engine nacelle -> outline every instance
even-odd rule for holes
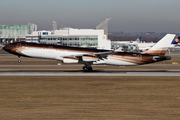
[[[86,62],[97,61],[98,59],[98,57],[94,56],[87,55],[83,55],[82,58],[82,60]]]
[[[78,63],[78,59],[76,58],[68,57],[64,57],[63,59],[63,63]]]

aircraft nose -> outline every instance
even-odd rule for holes
[[[4,49],[7,53],[8,51],[8,46],[7,45],[3,47],[3,51]]]
[[[4,46],[3,49],[4,50],[6,51],[7,47],[8,46]]]

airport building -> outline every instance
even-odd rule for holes
[[[0,25],[0,43],[6,44],[19,41],[25,41],[26,35],[31,33],[31,31],[37,30],[37,25],[33,24],[30,24],[26,25]]]
[[[97,29],[82,29],[66,28],[62,28],[58,30],[57,29],[57,24],[55,20],[52,21],[53,29],[52,31],[43,30],[41,31],[37,31],[37,25],[30,23],[27,25],[0,25],[0,44],[8,44],[10,43],[24,41],[29,42],[33,42],[43,44],[48,44],[59,45],[70,46],[89,47],[91,47],[101,49],[111,49],[111,42],[112,41],[108,40],[108,22],[111,18],[107,17],[109,18],[104,19],[96,28]]]
[[[102,49],[110,49],[111,47],[110,43],[111,44],[110,40],[107,39],[107,35],[104,34],[104,30],[88,29],[79,29],[67,28],[63,28],[63,29],[52,31],[39,31],[33,32],[33,33],[26,36],[26,42],[34,42],[44,44],[52,44],[56,45],[73,46],[88,47],[92,47]]]
[[[108,25],[107,25],[110,18],[106,18],[95,28],[97,29],[82,29],[66,28],[62,28],[59,30],[57,30],[57,25],[55,21],[53,19],[53,31],[45,31],[47,30],[39,31],[35,31],[30,34],[29,33],[26,37],[26,42],[33,42],[43,44],[48,44],[59,45],[70,46],[89,47],[91,47],[101,49],[111,49],[111,42],[112,41],[108,40]]]

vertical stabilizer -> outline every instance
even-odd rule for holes
[[[175,41],[174,39],[171,44],[177,45],[180,40],[180,36],[179,35],[176,39],[175,37]]]
[[[136,42],[140,43],[142,35],[141,37],[140,35],[140,37],[136,39]]]
[[[166,53],[168,49],[171,45],[172,42],[176,35],[174,34],[168,34],[165,36],[159,41],[151,48],[148,50],[142,53],[145,53],[155,55],[159,55],[164,56]]]

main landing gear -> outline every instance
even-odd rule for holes
[[[18,56],[19,60],[18,58],[18,63],[22,63],[21,62],[20,56]]]
[[[87,63],[86,63],[84,67],[83,65],[83,71],[86,72],[92,72],[93,70],[91,66],[91,64]]]

